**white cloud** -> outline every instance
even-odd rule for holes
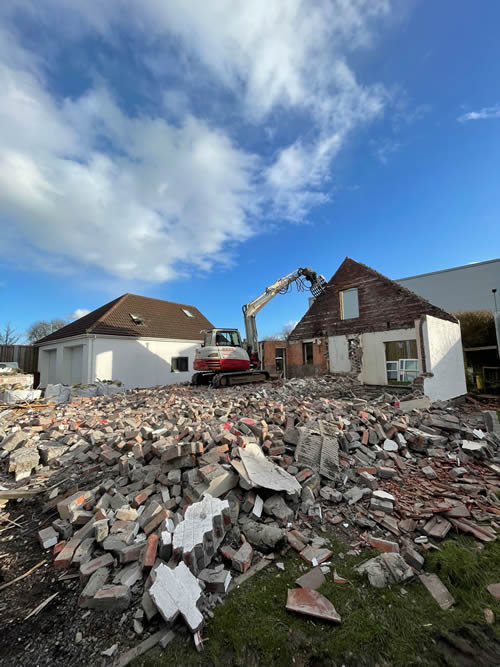
[[[370,46],[379,21],[390,14],[390,0],[289,0],[285,3],[270,3],[266,0],[214,0],[208,4],[192,0],[99,1],[47,0],[18,0],[15,11],[25,11],[50,31],[58,24],[61,38],[76,43],[87,34],[98,35],[112,48],[117,48],[116,27],[148,48],[144,60],[161,90],[161,73],[175,66],[191,80],[203,80],[217,94],[230,95],[239,126],[266,128],[286,124],[287,114],[303,117],[304,132],[274,146],[273,157],[265,157],[235,141],[235,127],[227,127],[221,119],[194,115],[188,93],[177,88],[163,90],[162,104],[154,111],[131,114],[122,108],[103,77],[83,94],[69,99],[56,98],[46,77],[56,66],[22,48],[13,28],[0,34],[0,208],[16,228],[4,232],[11,243],[29,240],[29,253],[48,255],[54,267],[94,266],[119,279],[163,281],[228,262],[227,248],[256,234],[261,216],[302,220],[312,207],[327,201],[333,162],[354,130],[382,113],[389,94],[380,84],[361,85],[346,60],[353,50]],[[180,60],[172,64],[165,45],[174,40]],[[4,26],[12,17],[8,7],[3,6]]]
[[[91,311],[85,308],[77,308],[74,312],[67,315],[67,319],[72,320],[76,320],[90,313]]]
[[[388,139],[380,141],[373,141],[372,144],[373,148],[373,152],[376,157],[381,163],[385,165],[389,163],[389,158],[397,152],[401,147],[401,143],[391,139]]]
[[[473,111],[463,114],[456,119],[460,122],[465,122],[473,120],[493,119],[500,118],[500,105],[495,105],[497,106],[483,108],[479,111]]]

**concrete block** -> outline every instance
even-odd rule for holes
[[[78,607],[87,608],[89,607],[89,603],[94,597],[98,590],[102,588],[109,578],[110,572],[108,568],[102,567],[95,571],[90,577],[86,585],[80,595],[78,602]]]
[[[232,562],[233,567],[240,572],[244,573],[248,570],[251,565],[253,556],[253,550],[249,542],[245,542],[236,552],[233,557]]]
[[[56,545],[59,540],[59,536],[52,526],[47,528],[43,529],[38,532],[38,538],[41,545],[43,549],[47,549],[51,547]]]
[[[39,463],[39,455],[37,450],[33,448],[22,448],[11,452],[9,458],[9,472],[14,472],[16,482],[31,476],[33,470]]]
[[[130,589],[124,585],[105,585],[98,590],[92,600],[90,600],[87,606],[93,609],[100,610],[122,611],[128,608],[131,600],[131,596]]]

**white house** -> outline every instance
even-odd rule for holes
[[[193,374],[194,352],[203,340],[202,330],[212,328],[212,324],[194,306],[176,303],[127,293],[38,341],[39,357],[40,386],[44,387],[51,383],[74,384],[78,383],[87,384],[100,380],[120,380],[126,388],[148,387],[189,381]]]
[[[455,317],[369,267],[347,257],[329,282],[325,292],[317,298],[289,336],[287,350],[289,375],[310,375],[322,373],[350,373],[366,384],[374,385],[409,384],[415,381],[431,400],[445,400],[466,394],[466,387],[460,327]]]

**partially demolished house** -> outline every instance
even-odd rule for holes
[[[47,336],[38,342],[39,358],[40,387],[58,383],[69,385],[93,383],[97,380],[119,380],[128,388],[156,386],[188,381],[192,377],[195,348],[203,341],[202,330],[214,327],[196,307],[127,293]]]
[[[316,299],[292,332],[287,343],[280,341],[266,342],[263,347],[264,365],[269,368],[275,363],[285,367],[288,376],[303,376],[327,373],[350,373],[366,384],[378,385],[416,383],[421,385],[425,394],[433,400],[446,400],[466,393],[466,388],[459,322],[454,316],[431,304],[419,296],[367,266],[346,258],[329,282],[326,291]]]

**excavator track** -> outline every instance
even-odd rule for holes
[[[204,372],[194,373],[191,383],[193,385],[210,385],[215,388],[219,388],[250,383],[267,382],[270,378],[268,371],[235,371],[237,372],[216,373]]]

